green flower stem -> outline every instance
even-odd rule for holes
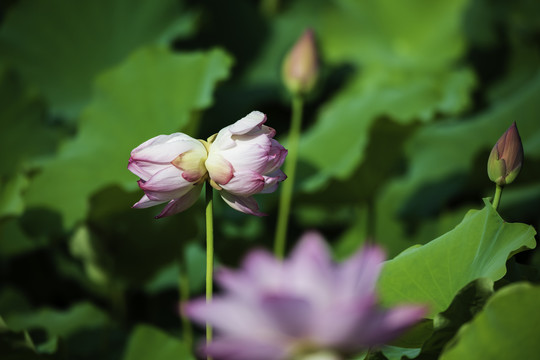
[[[186,303],[189,299],[190,295],[189,282],[187,271],[183,270],[181,264],[180,268],[179,281],[178,285],[179,287],[179,291],[180,303]],[[191,324],[186,315],[181,312],[182,329],[183,337],[185,343],[188,348],[191,348],[193,341],[193,334]]]
[[[497,184],[496,187],[496,189],[492,205],[495,210],[498,208],[502,191],[502,186]]]
[[[277,224],[274,246],[274,254],[279,258],[283,258],[285,250],[287,230],[294,184],[297,161],[302,118],[303,100],[300,95],[295,95],[292,100],[292,114],[291,125],[288,142],[288,153],[284,170],[288,178],[283,182],[281,190]]]
[[[206,263],[206,302],[209,303],[212,301],[213,284],[213,254],[214,250],[213,227],[213,190],[210,184],[207,182],[205,186],[206,190],[206,233],[207,241],[206,252],[207,256]],[[212,328],[210,324],[206,322],[206,338],[207,344],[210,344],[212,340]],[[207,357],[207,360],[211,360],[211,357]]]

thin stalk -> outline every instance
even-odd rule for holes
[[[502,186],[497,184],[496,187],[496,189],[492,205],[495,210],[498,208],[502,191]]]
[[[185,304],[189,300],[190,294],[189,284],[189,280],[187,272],[180,265],[179,282],[178,281],[179,290],[180,304]],[[193,334],[192,330],[191,323],[188,318],[183,312],[181,312],[182,332],[184,341],[187,347],[191,348],[193,341]]]
[[[288,142],[288,153],[284,169],[287,176],[287,180],[283,182],[281,190],[277,224],[274,246],[274,254],[281,259],[284,257],[289,216],[294,185],[300,135],[302,118],[303,100],[300,95],[295,95],[292,100],[292,106],[291,125]]]
[[[214,250],[213,227],[213,190],[210,184],[207,182],[205,186],[206,190],[206,235],[207,239],[206,254],[206,302],[209,303],[212,301],[213,284],[213,254]],[[207,344],[210,344],[212,340],[212,328],[210,324],[206,322],[206,340]],[[207,357],[207,360],[211,360],[211,357]]]

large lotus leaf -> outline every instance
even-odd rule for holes
[[[534,248],[536,244],[534,237],[536,231],[530,226],[518,223],[505,223],[488,202],[481,211],[471,210],[456,228],[423,246],[412,247],[385,264],[378,284],[383,304],[390,305],[407,302],[428,304],[431,316],[445,310],[459,290],[473,280],[483,277],[496,281],[506,273],[506,259],[521,248]]]
[[[118,63],[139,46],[164,40],[163,37],[189,32],[193,16],[180,17],[180,8],[175,0],[146,1],[142,0],[98,0],[88,1],[52,0],[24,0],[16,3],[6,17],[0,33],[0,54],[13,64],[29,82],[37,85],[49,102],[54,112],[71,117],[77,114],[90,99],[92,82],[100,72]]]
[[[484,309],[469,323],[463,326],[451,343],[449,343],[439,359],[444,360],[505,359],[537,359],[540,352],[540,343],[538,339],[538,325],[540,321],[540,313],[537,308],[540,301],[540,287],[526,283],[517,283],[506,286],[494,294],[487,302]]]
[[[523,142],[526,160],[540,157],[540,128],[537,115],[540,111],[540,75],[538,75],[525,86],[504,101],[498,103],[486,111],[474,117],[460,121],[450,120],[427,125],[410,138],[406,145],[406,156],[409,161],[409,168],[405,176],[394,180],[383,190],[376,204],[376,236],[379,241],[387,245],[392,253],[401,250],[406,238],[404,226],[400,220],[414,213],[419,214],[424,211],[428,216],[438,212],[443,205],[459,192],[464,185],[478,155],[483,151],[487,154],[496,141],[515,120]],[[485,175],[485,183],[490,184],[483,164],[480,173]],[[521,175],[534,170],[525,166]],[[519,177],[509,190],[519,185]]]
[[[118,184],[135,184],[136,179],[126,168],[130,151],[144,141],[160,134],[167,134],[182,130],[188,132],[195,124],[191,117],[194,112],[208,107],[212,101],[212,94],[217,82],[227,77],[231,61],[223,51],[215,50],[204,53],[176,54],[163,48],[149,47],[137,51],[120,66],[102,75],[97,82],[93,100],[83,111],[77,136],[62,146],[57,157],[46,165],[30,186],[27,195],[28,203],[34,206],[44,206],[60,212],[64,217],[65,224],[71,226],[75,221],[84,217],[88,209],[88,196],[107,185]]]
[[[138,325],[133,331],[127,344],[127,348],[124,355],[123,360],[144,360],[148,359],[163,360],[174,360],[178,359],[189,360],[195,359],[191,354],[189,347],[183,342],[172,336],[167,334],[162,331],[148,325]]]
[[[330,178],[346,179],[363,160],[365,148],[368,143],[369,130],[378,118],[387,117],[402,123],[408,123],[418,120],[429,121],[439,114],[457,114],[469,104],[469,94],[475,82],[472,72],[465,68],[456,67],[455,62],[462,56],[464,40],[460,29],[462,16],[467,1],[446,2],[408,1],[402,4],[394,1],[373,1],[295,2],[282,17],[278,18],[271,29],[269,45],[260,55],[258,64],[248,74],[251,82],[259,81],[276,86],[281,59],[305,27],[312,27],[315,31],[328,78],[332,78],[334,69],[349,67],[353,70],[347,75],[346,84],[327,102],[318,115],[315,124],[302,136],[300,148],[300,159],[317,169],[303,185],[303,189],[311,191],[318,189]]]

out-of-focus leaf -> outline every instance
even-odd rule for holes
[[[146,286],[146,290],[150,293],[155,293],[167,289],[178,288],[180,279],[180,276],[187,276],[188,280],[189,290],[191,294],[197,293],[204,289],[206,269],[206,254],[204,250],[201,246],[195,243],[190,243],[184,250],[184,254],[182,270],[178,262],[173,263],[158,273],[156,275]]]
[[[9,215],[20,215],[24,209],[24,203],[21,194],[28,184],[28,179],[22,173],[17,173],[3,182],[0,178],[0,218]]]
[[[537,306],[540,302],[540,287],[525,283],[517,283],[506,286],[494,294],[487,302],[484,309],[469,323],[463,326],[451,343],[447,345],[440,358],[442,360],[468,360],[484,358],[497,359],[535,359],[540,352],[540,344],[538,337],[537,325],[540,321],[540,313]]]
[[[188,360],[192,360],[196,359],[191,354],[190,350],[186,344],[176,338],[169,335],[155,328],[148,325],[138,325],[133,331],[128,342],[127,348],[122,360],[145,360],[149,359],[160,360],[175,360],[179,359]]]
[[[338,241],[333,247],[333,251],[334,255],[337,260],[342,260],[350,256],[357,251],[363,243],[367,240],[368,232],[369,215],[367,207],[365,206],[356,210],[356,219],[348,229],[341,236]]]
[[[43,237],[35,237],[37,238],[30,237],[22,231],[19,223],[16,218],[11,218],[0,221],[0,257],[8,257],[20,255],[27,252],[36,250],[48,245],[47,240]]]
[[[330,178],[346,179],[364,159],[364,150],[368,143],[369,129],[378,118],[387,117],[403,123],[408,123],[418,120],[429,121],[439,114],[457,114],[469,104],[469,95],[475,83],[474,75],[469,69],[456,67],[456,62],[463,55],[464,41],[461,31],[461,18],[467,4],[466,0],[431,3],[427,4],[423,1],[408,1],[402,4],[391,1],[367,1],[359,2],[344,0],[331,2],[315,1],[298,1],[287,8],[287,12],[277,19],[271,31],[269,44],[259,57],[259,61],[246,76],[250,80],[274,85],[280,78],[275,74],[280,67],[283,56],[305,27],[312,27],[317,37],[323,63],[330,67],[351,66],[354,72],[347,77],[347,84],[331,100],[327,101],[318,115],[316,124],[306,131],[301,139],[300,159],[314,166],[318,171],[304,185],[306,190],[315,191]]]
[[[85,273],[90,280],[96,284],[104,286],[108,284],[108,277],[105,269],[103,268],[104,264],[100,263],[103,257],[106,257],[110,267],[110,257],[104,249],[99,249],[99,244],[92,240],[91,234],[86,226],[80,226],[75,232],[70,240],[70,252],[74,257],[79,259],[83,262]]]
[[[194,293],[198,292],[204,288],[205,281],[206,267],[206,252],[200,245],[196,244],[192,244],[186,248],[185,259],[187,266],[187,272],[189,281],[190,291]]]
[[[30,309],[30,304],[27,298],[19,291],[15,288],[6,286],[0,290],[0,313],[4,317],[11,312],[21,312]]]
[[[386,346],[381,349],[381,351],[388,360],[401,360],[403,356],[407,356],[409,358],[413,359],[419,354],[420,350],[421,349],[411,348],[405,348],[390,346]]]
[[[376,204],[376,232],[377,240],[388,246],[394,252],[405,244],[406,235],[402,219],[412,211],[424,211],[430,214],[435,214],[454,196],[459,192],[466,182],[466,174],[470,173],[476,156],[482,151],[489,151],[497,140],[514,121],[516,121],[524,145],[525,159],[540,158],[540,129],[537,115],[540,111],[540,75],[536,75],[529,84],[504,101],[496,104],[487,111],[475,117],[461,121],[452,120],[426,125],[411,138],[406,147],[406,155],[409,162],[409,168],[405,176],[394,180],[383,190]],[[489,184],[484,163],[480,172],[486,174],[486,184]],[[513,185],[519,186],[519,178]],[[522,174],[529,170],[525,168]]]
[[[53,151],[59,138],[60,132],[52,126],[46,122],[44,104],[33,91],[29,90],[16,74],[0,64],[0,196],[0,218],[9,215],[20,215],[24,209],[24,203],[21,195],[29,183],[22,171],[27,170],[30,162],[36,157],[40,157]]]
[[[33,343],[27,332],[14,332],[9,329],[2,318],[0,316],[0,355],[2,359],[11,360],[26,360],[41,359],[35,352],[35,348]]]
[[[27,200],[32,206],[45,206],[61,212],[65,224],[69,227],[85,216],[88,209],[88,197],[105,185],[122,184],[134,188],[137,178],[126,169],[130,151],[147,139],[160,134],[167,134],[180,130],[193,131],[195,124],[190,117],[195,111],[208,107],[212,101],[212,93],[217,82],[227,76],[232,61],[223,51],[215,50],[204,53],[176,54],[161,48],[150,47],[142,49],[131,56],[120,66],[104,74],[98,79],[93,101],[82,113],[78,135],[73,140],[63,144],[57,157],[46,165],[42,173],[37,176],[28,189]]]
[[[91,87],[94,77],[104,70],[118,63],[139,46],[164,40],[164,36],[184,35],[192,30],[190,24],[194,19],[191,14],[181,17],[179,3],[173,0],[162,0],[149,2],[142,0],[101,0],[78,2],[67,0],[24,0],[16,3],[6,17],[0,32],[0,53],[17,68],[29,83],[36,84],[43,93],[55,112],[73,119],[89,100],[91,95]]]
[[[47,123],[44,104],[35,93],[26,86],[14,72],[0,65],[0,126],[2,130],[0,134],[0,181],[3,177],[12,176],[22,169],[25,164],[34,157],[43,155],[54,150],[58,136],[54,128]]]
[[[508,257],[523,248],[533,248],[537,245],[534,236],[537,232],[530,226],[524,224],[504,222],[487,201],[486,206],[480,211],[471,210],[455,229],[424,245],[407,250],[393,259],[385,262],[378,285],[383,303],[389,305],[405,302],[414,303],[424,303],[428,305],[432,316],[446,309],[460,289],[473,280],[484,277],[494,281],[500,279],[506,272],[505,264]]]
[[[110,323],[108,316],[101,310],[90,303],[86,302],[76,304],[66,311],[62,311],[46,308],[32,312],[27,312],[7,315],[5,321],[9,328],[15,331],[25,330],[23,329],[41,328],[46,330],[50,337],[57,336],[66,337],[84,329],[88,329],[100,327]]]

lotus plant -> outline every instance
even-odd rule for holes
[[[143,143],[134,149],[129,160],[128,169],[140,178],[138,185],[146,194],[132,207],[145,208],[161,204],[168,203],[157,218],[173,215],[185,210],[195,203],[198,198],[204,183],[208,181],[213,188],[217,189],[225,202],[238,211],[259,216],[264,215],[259,209],[256,200],[251,196],[258,193],[267,193],[275,191],[279,183],[287,177],[280,169],[288,152],[274,138],[275,130],[264,125],[267,116],[259,111],[254,111],[235,123],[226,127],[206,140],[198,140],[182,133],[176,133],[169,135],[159,135]]]
[[[379,346],[395,338],[423,317],[427,310],[424,306],[406,305],[384,310],[378,305],[375,287],[384,259],[384,252],[377,246],[366,246],[342,264],[333,263],[324,241],[319,234],[313,232],[305,234],[288,259],[282,260],[277,259],[265,251],[257,250],[249,254],[238,271],[222,269],[215,275],[224,292],[209,304],[200,298],[183,305],[183,312],[200,324],[211,323],[218,334],[213,341],[202,348],[203,353],[218,360],[275,360],[298,359],[341,359],[346,355],[353,354],[371,347]]]
[[[274,139],[275,130],[265,125],[266,115],[258,111],[254,111],[233,124],[224,128],[206,140],[198,140],[182,133],[157,136],[141,144],[132,151],[128,166],[129,170],[141,178],[137,183],[146,194],[132,207],[145,208],[160,204],[168,203],[156,218],[168,216],[184,211],[196,202],[203,186],[206,182],[206,299],[210,302],[212,298],[213,268],[213,189],[218,190],[224,201],[233,208],[244,213],[260,216],[266,215],[259,211],[258,205],[252,195],[259,193],[268,193],[276,190],[278,183],[286,179],[285,174],[280,170],[288,151]],[[212,328],[207,324],[206,333],[208,343],[212,338]]]

